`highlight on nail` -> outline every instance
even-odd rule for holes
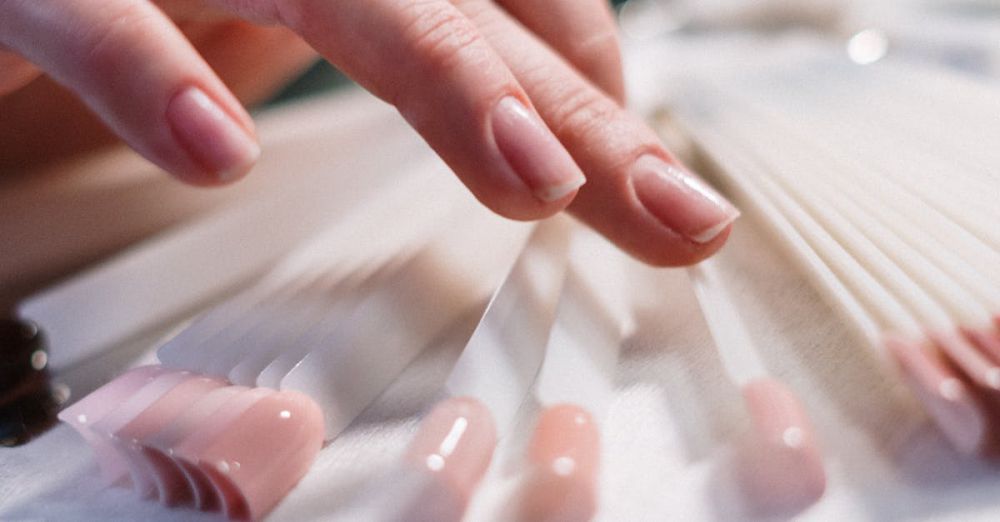
[[[761,516],[785,516],[799,512],[817,502],[824,494],[826,487],[826,473],[815,430],[802,402],[792,389],[769,373],[732,297],[728,293],[716,260],[711,259],[688,269],[694,290],[723,367],[730,382],[740,390],[754,428],[749,437],[739,445],[737,474],[746,505]]]
[[[571,522],[592,520],[598,509],[598,479],[600,456],[600,439],[598,427],[589,413],[581,407],[570,404],[562,404],[549,407],[541,412],[529,443],[525,474],[521,489],[519,520],[530,521],[560,521]]]
[[[458,397],[445,400],[436,406],[422,421],[406,452],[405,461],[410,468],[432,478],[433,486],[448,492],[440,497],[452,499],[456,504],[451,511],[463,514],[472,493],[485,473],[490,463],[498,439],[492,417],[485,405],[470,397]]]

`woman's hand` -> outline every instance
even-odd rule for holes
[[[614,24],[605,0],[164,0],[155,5],[148,0],[0,0],[0,95],[17,90],[41,70],[76,93],[116,133],[140,153],[187,182],[207,185],[225,183],[243,176],[259,155],[252,122],[239,102],[191,43],[198,35],[179,27],[212,27],[241,20],[287,28],[364,87],[396,107],[483,203],[502,215],[517,219],[540,219],[566,208],[636,256],[654,264],[675,265],[694,263],[720,248],[737,213],[731,205],[676,163],[649,128],[621,108],[623,93],[620,54]],[[309,52],[295,40],[261,49],[262,54],[276,54],[275,49],[294,49],[283,63],[301,64]],[[239,24],[245,30],[278,35],[284,30]],[[254,39],[228,41],[254,49]]]

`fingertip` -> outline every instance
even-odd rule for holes
[[[695,265],[715,255],[726,243],[733,227],[729,225],[713,239],[706,243],[697,243],[679,237],[674,240],[670,240],[659,242],[648,242],[626,248],[633,256],[650,265],[663,268],[674,268]]]
[[[564,210],[571,204],[578,194],[581,183],[575,187],[562,189],[549,195],[550,199],[544,200],[537,194],[530,194],[526,192],[487,195],[487,196],[476,195],[477,199],[493,212],[505,218],[517,221],[535,221],[549,218]]]
[[[215,99],[198,86],[188,86],[179,90],[167,104],[166,118],[174,140],[190,161],[185,163],[189,165],[170,170],[183,181],[200,186],[215,186],[228,184],[242,178],[253,167],[261,153],[255,134],[223,108]]]

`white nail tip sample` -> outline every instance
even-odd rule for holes
[[[215,378],[153,366],[132,370],[104,386],[63,412],[61,419],[74,427],[92,447],[108,477],[115,480],[127,471],[136,492],[144,498],[155,498],[167,506],[186,504],[203,511],[217,511],[231,519],[260,519],[273,509],[306,472],[320,449],[323,435],[323,412],[311,399],[297,392],[234,386]]]

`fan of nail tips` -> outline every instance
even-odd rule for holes
[[[301,393],[231,385],[222,379],[158,366],[143,366],[125,373],[60,413],[60,418],[72,426],[92,446],[107,482],[129,484],[140,497],[157,499],[167,506],[186,505],[202,510],[219,512],[229,519],[260,519],[274,507],[308,470],[320,449],[322,441],[322,413],[316,403]]]
[[[140,496],[157,498],[167,505],[186,504],[205,510],[218,510],[230,518],[259,518],[270,510],[308,469],[323,439],[332,439],[388,386],[398,373],[448,325],[480,304],[521,249],[529,226],[500,219],[466,201],[456,200],[452,206],[445,200],[430,208],[385,238],[388,245],[382,254],[352,260],[351,255],[331,256],[352,238],[339,228],[323,234],[296,250],[255,285],[207,311],[160,348],[164,364],[133,370],[71,406],[60,415],[93,446],[108,483],[127,482]],[[297,403],[300,409],[267,407],[272,396]],[[486,234],[488,245],[475,242],[475,234]],[[544,283],[556,279],[536,274]],[[442,227],[445,219],[457,225]],[[349,227],[355,234],[368,231]]]
[[[728,82],[719,77],[691,79],[669,108],[671,123],[689,132],[707,169],[762,218],[873,350],[896,369],[955,448],[966,453],[987,453],[996,438],[991,413],[1000,384],[1000,340],[995,319],[1000,308],[1000,242],[996,229],[996,166],[1000,149],[983,142],[986,136],[1000,136],[1000,124],[991,116],[1000,102],[995,93],[960,78],[887,61],[863,68],[824,48],[817,52],[794,55],[765,71],[747,72]],[[944,86],[951,93],[947,101],[935,95]],[[927,108],[918,114],[911,109],[916,105]]]

